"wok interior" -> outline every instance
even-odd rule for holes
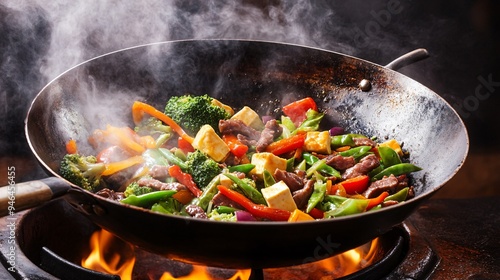
[[[42,90],[33,103],[27,119],[27,136],[34,153],[51,174],[57,175],[59,163],[65,153],[65,143],[70,139],[76,140],[82,153],[87,154],[95,153],[87,143],[88,136],[97,128],[104,128],[106,124],[131,126],[131,105],[136,99],[148,103],[162,111],[169,96],[187,94],[208,94],[236,108],[248,105],[263,115],[278,116],[282,105],[307,96],[313,97],[325,114],[324,129],[340,125],[348,131],[377,137],[381,140],[394,138],[404,143],[404,148],[411,152],[411,162],[425,169],[413,175],[417,197],[404,203],[377,211],[346,217],[305,223],[224,223],[156,214],[131,208],[94,196],[106,215],[87,214],[94,222],[125,240],[151,251],[174,259],[211,266],[241,268],[287,266],[317,260],[359,246],[384,233],[403,221],[417,207],[418,203],[436,191],[459,170],[467,154],[468,142],[465,128],[458,116],[438,95],[407,77],[368,62],[327,51],[278,43],[228,40],[166,42],[138,47],[109,54],[84,63],[64,73]],[[358,83],[365,78],[372,80],[372,91],[364,92],[357,88]],[[83,202],[77,198],[74,204],[78,207]]]
[[[282,44],[247,41],[191,41],[169,42],[144,46],[118,52],[89,61],[68,71],[44,88],[34,102],[28,117],[27,130],[29,140],[35,153],[51,172],[56,175],[60,161],[65,153],[65,142],[75,138],[82,153],[95,154],[86,140],[95,128],[104,128],[106,124],[131,126],[131,104],[136,100],[145,101],[162,111],[169,96],[187,94],[208,94],[236,108],[247,105],[257,110],[260,114],[277,116],[282,105],[306,96],[312,96],[327,115],[323,123],[325,129],[334,125],[343,127],[348,131],[377,137],[381,140],[394,138],[402,142],[411,155],[411,161],[425,170],[414,174],[417,197],[432,192],[448,180],[460,167],[466,155],[468,143],[465,127],[455,112],[438,96],[425,87],[402,75],[364,61],[327,51]],[[363,78],[372,80],[371,92],[363,92],[356,87]]]

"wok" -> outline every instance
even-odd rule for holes
[[[107,54],[80,64],[62,74],[42,89],[33,101],[26,120],[26,133],[29,145],[41,164],[53,177],[24,185],[32,188],[26,191],[18,183],[15,208],[19,209],[22,204],[35,204],[32,197],[41,197],[45,200],[60,194],[73,206],[98,225],[123,239],[148,250],[177,260],[219,267],[260,268],[294,265],[319,260],[361,245],[386,232],[409,216],[416,207],[443,186],[462,166],[468,152],[468,137],[464,124],[454,110],[438,95],[412,79],[385,67],[339,53],[296,45],[257,41],[229,40],[185,40],[144,45]],[[324,127],[341,126],[348,131],[386,139],[397,138],[411,154],[411,161],[424,169],[412,176],[416,194],[414,199],[388,208],[347,217],[299,223],[269,222],[227,223],[158,214],[105,199],[66,182],[58,174],[59,163],[65,153],[65,142],[72,138],[78,142],[80,151],[85,154],[95,153],[86,141],[94,129],[103,127],[109,123],[116,125],[131,125],[131,105],[137,99],[162,109],[169,96],[188,93],[211,95],[236,108],[248,105],[264,115],[277,115],[281,106],[299,98],[311,96],[325,112]],[[364,78],[371,82],[371,89],[357,87]],[[4,188],[3,202],[9,199]]]

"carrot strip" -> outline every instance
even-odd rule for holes
[[[68,154],[74,154],[78,153],[78,150],[76,141],[74,139],[70,139],[66,144],[66,150]]]
[[[144,160],[142,156],[136,156],[128,158],[122,161],[105,164],[105,169],[103,173],[102,174],[103,176],[107,176],[115,173],[122,170],[137,164],[144,162]]]
[[[383,202],[386,197],[390,195],[389,194],[388,192],[384,192],[379,195],[379,196],[369,199],[368,206],[367,204],[366,211],[367,211],[374,207]]]
[[[145,112],[146,113],[162,121],[172,128],[177,134],[191,144],[193,143],[194,138],[190,136],[173,120],[169,117],[163,113],[159,111],[152,106],[145,103],[139,101],[135,101],[132,107],[132,114],[134,123],[139,124],[143,117]]]
[[[131,139],[131,135],[121,128],[108,125],[106,131],[113,136],[116,136],[119,142],[119,143],[116,144],[122,144],[123,147],[132,151],[139,153],[143,153],[145,151],[145,147]]]

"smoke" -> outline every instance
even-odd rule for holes
[[[185,39],[255,39],[293,43],[350,52],[352,48],[348,44],[338,43],[331,39],[343,26],[335,26],[336,15],[332,9],[327,9],[324,1],[256,1],[252,0],[240,1],[165,1],[161,0],[141,1],[101,1],[95,0],[83,1],[49,1],[37,0],[29,1],[7,0],[0,4],[0,37],[1,48],[0,65],[3,74],[0,85],[0,100],[3,101],[2,119],[7,121],[0,126],[3,135],[10,135],[0,143],[1,152],[16,154],[27,150],[22,129],[24,117],[31,100],[44,85],[68,69],[86,60],[109,52],[147,43]]]

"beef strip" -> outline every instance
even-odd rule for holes
[[[212,199],[212,201],[213,207],[222,206],[226,206],[235,208],[243,210],[244,208],[239,204],[230,199],[224,195],[220,193],[217,193]]]
[[[314,189],[314,180],[308,180],[305,184],[305,185],[302,189],[295,191],[294,191],[292,196],[296,205],[298,209],[304,209],[307,205],[307,203]]]
[[[342,175],[343,180],[356,177],[361,175],[365,175],[367,174],[372,170],[380,165],[380,162],[378,158],[373,154],[369,154],[363,158],[356,164],[352,167],[348,168]]]
[[[353,139],[355,146],[367,146],[376,147],[377,143],[371,139],[369,138],[353,138]]]
[[[273,119],[266,122],[264,130],[262,131],[259,139],[256,144],[256,151],[259,152],[264,152],[269,145],[273,142],[274,138],[278,137],[282,133],[282,129],[279,125],[275,119]]]
[[[376,197],[382,193],[382,192],[387,191],[389,194],[393,194],[399,191],[408,186],[408,179],[406,175],[395,176],[391,174],[390,176],[384,176],[382,179],[372,182],[365,192],[363,194],[365,197],[370,198]],[[408,198],[411,196],[409,194]],[[413,191],[413,188],[410,189]]]
[[[219,123],[219,131],[223,134],[232,134],[236,135],[240,134],[244,136],[250,140],[253,140],[258,141],[260,137],[261,133],[253,128],[246,125],[240,120],[220,120]]]
[[[208,218],[205,212],[200,206],[194,205],[189,205],[185,207],[186,214],[187,212],[191,217],[204,219],[208,219]]]
[[[388,176],[390,177],[385,177],[379,180],[372,182],[365,192],[363,192],[364,197],[371,198],[376,197],[382,193],[382,192],[386,191],[390,193],[393,193],[396,188],[398,184],[398,179],[393,175]]]
[[[165,183],[153,178],[140,178],[137,182],[140,186],[147,187],[149,187],[153,189],[158,191],[161,190],[176,190],[174,191],[188,190],[187,187],[182,184],[177,182]]]
[[[303,188],[305,183],[305,179],[304,181],[305,176],[300,176],[294,173],[285,171],[278,169],[274,172],[274,177],[277,182],[282,181],[287,185],[292,192],[297,191]]]
[[[169,177],[170,177],[169,172],[168,173],[169,166],[159,165],[155,165],[149,170],[148,175],[149,175],[154,178],[159,180],[162,181]]]
[[[332,154],[325,158],[325,163],[330,166],[331,166],[336,169],[342,171],[354,166],[356,163],[355,158],[351,156],[347,157],[342,156],[338,154],[334,155]]]

